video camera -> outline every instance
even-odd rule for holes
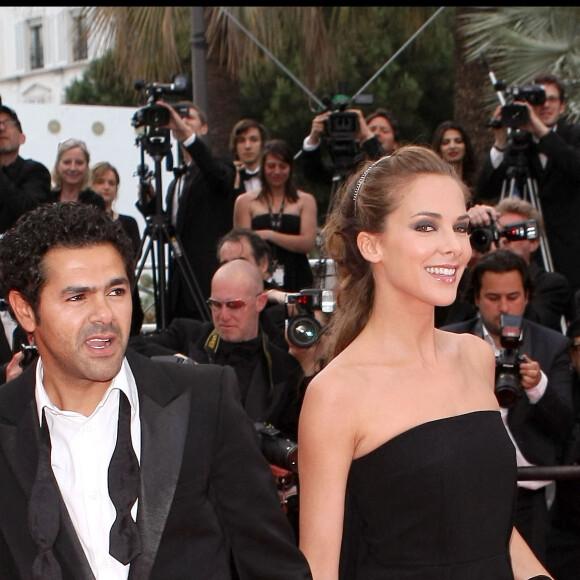
[[[499,248],[499,241],[503,237],[510,241],[515,241],[528,239],[533,240],[539,238],[540,234],[537,220],[532,219],[507,224],[503,229],[494,221],[488,226],[470,229],[470,233],[469,237],[472,248],[481,253],[487,252],[490,248],[493,242]]]
[[[518,364],[526,361],[519,351],[522,339],[522,316],[504,314],[500,316],[500,343],[502,348],[496,357],[496,365],[494,393],[501,407],[510,408],[514,406],[522,394],[521,378]]]
[[[265,422],[255,422],[254,426],[260,437],[261,447],[262,452],[268,463],[291,471],[297,474],[298,468],[298,448],[297,443],[286,437],[276,428],[272,425]]]
[[[335,306],[333,291],[326,289],[304,289],[298,293],[290,294],[286,294],[285,300],[286,310],[286,329],[288,338],[291,343],[300,348],[310,348],[320,339],[322,331],[322,326],[315,317],[314,311],[319,310],[325,313],[333,313]],[[298,314],[289,317],[288,305],[295,304]]]
[[[144,90],[149,103],[144,107],[136,111],[132,119],[132,126],[136,128],[144,126],[156,128],[164,126],[168,124],[170,120],[170,113],[168,109],[162,105],[156,103],[157,101],[166,95],[183,95],[187,89],[187,78],[183,75],[173,75],[171,84],[153,83],[146,83],[141,79],[135,81],[134,86],[136,90]],[[178,110],[178,113],[183,117],[183,111]]]
[[[532,83],[526,86],[519,86],[515,85],[505,89],[506,102],[501,109],[501,126],[517,129],[527,124],[529,120],[529,112],[527,107],[522,103],[527,102],[532,105],[541,105],[545,103],[546,99],[545,86]]]

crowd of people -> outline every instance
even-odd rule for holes
[[[502,122],[502,106],[494,112],[493,145],[479,168],[467,130],[453,119],[439,123],[428,146],[404,141],[394,113],[383,107],[366,116],[358,109],[346,110],[357,129],[349,144],[337,147],[331,129],[335,112],[317,113],[298,153],[255,119],[239,119],[229,135],[230,157],[214,154],[205,139],[209,129],[206,113],[189,100],[176,107],[158,100],[169,111],[167,128],[180,147],[180,161],[161,205],[175,243],[168,249],[167,320],[153,332],[142,331],[144,315],[135,274],[143,244],[136,219],[115,210],[121,177],[109,160],[92,164],[88,144],[74,137],[59,143],[53,170],[19,155],[26,138],[15,110],[0,106],[0,257],[0,465],[4,490],[0,497],[0,566],[10,578],[186,578],[195,568],[200,578],[349,580],[441,578],[571,580],[580,568],[580,477],[525,479],[521,469],[580,465],[580,390],[578,376],[580,325],[579,229],[573,222],[580,211],[580,125],[565,122],[565,89],[556,77],[542,73],[533,80],[545,87],[545,104],[523,103],[528,121],[516,130]],[[319,240],[319,251],[335,265],[336,279],[329,308],[308,261]],[[328,215],[320,216],[316,198],[297,178],[298,163],[306,180],[326,183],[332,189]],[[141,184],[138,207],[148,221],[160,207],[156,192]],[[306,313],[305,346],[289,334],[289,322]],[[120,472],[123,492],[113,491]]]

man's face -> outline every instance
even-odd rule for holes
[[[202,122],[202,121],[197,110],[192,107],[189,110],[188,116],[183,117],[185,124],[193,131],[198,135],[203,136],[207,133],[208,125]]]
[[[5,112],[0,112],[0,155],[6,155],[17,154],[21,145],[25,142],[25,138],[18,128],[14,120]]]
[[[543,123],[549,127],[550,127],[556,124],[559,118],[565,112],[565,103],[561,100],[559,91],[557,85],[553,83],[546,83],[544,85],[546,93],[546,102],[542,105],[534,105],[533,108],[535,112]]]
[[[483,273],[479,295],[475,297],[475,302],[480,312],[483,323],[494,338],[499,337],[501,325],[500,318],[501,314],[523,315],[528,299],[523,284],[520,272],[516,270],[505,272],[496,272],[488,271]]]
[[[264,308],[264,301],[258,300],[256,287],[254,282],[249,280],[231,279],[226,276],[217,276],[212,280],[211,291],[211,298],[222,303],[211,305],[212,318],[215,328],[222,339],[232,342],[241,342],[250,340],[258,336],[259,313]],[[226,303],[241,300],[244,304],[239,308],[230,308]]]
[[[236,140],[236,152],[239,160],[249,169],[253,170],[259,165],[263,145],[260,132],[257,127],[251,127],[239,135]]]
[[[370,131],[376,136],[386,153],[387,154],[391,154],[397,145],[394,132],[390,123],[384,116],[376,116],[370,121],[369,126]]]
[[[505,237],[501,237],[499,243],[500,248],[509,250],[522,257],[529,264],[531,260],[531,255],[539,247],[540,239],[531,240],[528,239],[511,241],[506,239]],[[504,228],[510,224],[528,219],[527,217],[521,214],[512,212],[506,212],[497,219],[497,223]],[[494,244],[491,248],[495,249]]]
[[[59,248],[50,250],[43,260],[47,281],[41,291],[38,312],[23,320],[19,317],[19,321],[26,331],[32,332],[43,363],[45,387],[49,393],[51,388],[65,387],[70,390],[76,388],[87,389],[98,384],[106,388],[120,369],[126,349],[131,321],[132,306],[131,291],[123,260],[117,250],[110,243],[83,248]]]

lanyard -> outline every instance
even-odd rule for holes
[[[277,231],[281,230],[282,217],[284,210],[286,198],[284,197],[280,206],[278,214],[274,215],[269,199],[267,197],[267,202],[270,219],[272,229]]]

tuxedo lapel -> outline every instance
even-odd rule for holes
[[[132,367],[140,393],[141,453],[140,465],[141,473],[141,492],[139,497],[137,522],[140,530],[142,543],[142,554],[131,564],[130,579],[145,578],[149,577],[159,546],[162,535],[173,500],[181,465],[190,411],[190,394],[185,392],[169,401],[160,401],[158,396],[150,396],[149,389],[154,388],[160,393],[165,388],[171,393],[171,385],[166,385],[167,376],[157,377],[155,372],[150,372]]]

